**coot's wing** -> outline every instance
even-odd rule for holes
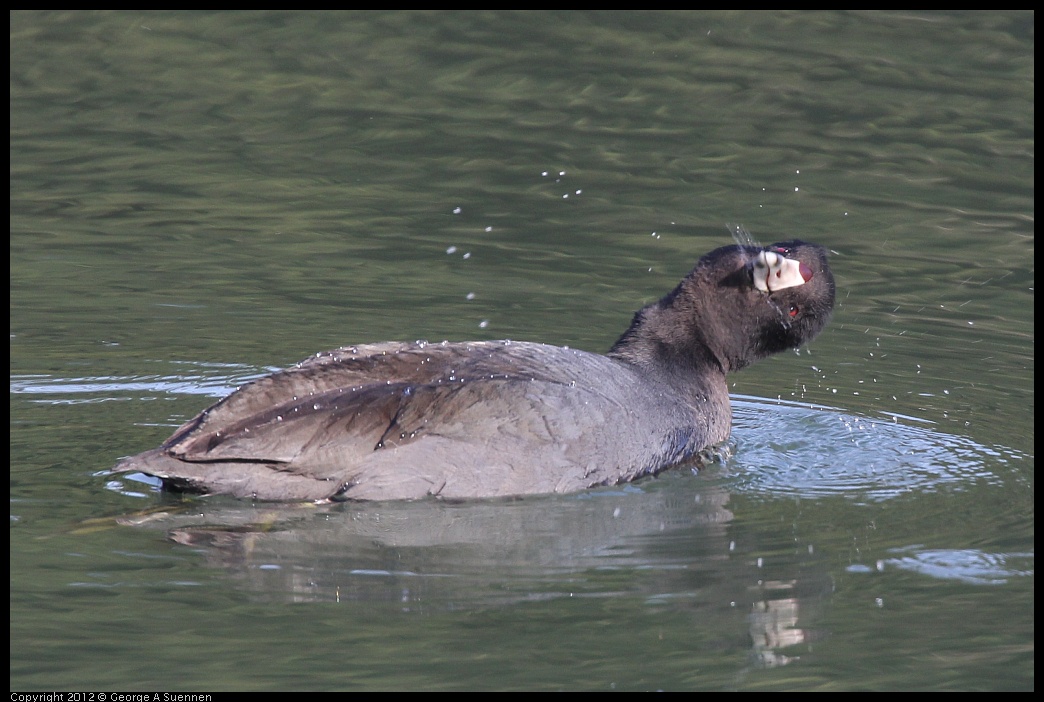
[[[195,492],[222,493],[259,499],[404,499],[435,495],[465,497],[572,491],[608,481],[620,462],[607,445],[610,433],[616,437],[626,430],[610,420],[620,410],[584,388],[527,379],[479,378],[464,383],[416,385],[398,383],[366,385],[351,393],[329,393],[313,398],[316,406],[289,403],[215,431],[189,435],[171,447],[163,447],[123,460],[116,470],[136,470],[163,478],[169,486]]]
[[[145,472],[163,478],[170,486],[200,492],[218,492],[262,499],[323,499],[364,477],[372,494],[377,484],[390,485],[407,476],[412,484],[445,483],[448,476],[470,474],[514,451],[519,461],[543,458],[562,465],[562,448],[554,445],[565,436],[580,432],[567,420],[563,435],[554,435],[545,416],[557,410],[556,387],[569,388],[568,396],[579,392],[569,383],[552,379],[546,365],[530,356],[558,351],[538,345],[480,342],[465,344],[375,344],[341,349],[316,356],[293,368],[246,385],[184,425],[159,448],[121,461],[116,470]],[[492,478],[475,482],[475,489],[481,490]],[[421,445],[407,452],[402,449],[415,441]],[[512,491],[529,492],[521,482]],[[528,355],[515,353],[528,346]]]
[[[320,398],[333,396],[373,384],[408,383],[428,383],[435,379],[466,352],[460,345],[431,345],[432,351],[425,351],[428,345],[417,343],[387,342],[345,347],[313,356],[291,368],[247,384],[202,412],[179,428],[161,447],[187,456],[206,452],[223,434],[266,421],[266,415],[279,416],[286,413],[289,407],[301,405],[310,400],[317,405]]]

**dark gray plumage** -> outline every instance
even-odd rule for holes
[[[702,449],[727,439],[732,421],[725,376],[765,356],[809,342],[827,324],[834,301],[834,284],[823,247],[792,240],[767,247],[729,246],[708,253],[669,295],[637,312],[631,325],[606,356],[529,342],[380,343],[346,347],[314,356],[292,368],[245,385],[183,425],[161,447],[120,461],[115,471],[139,471],[161,478],[167,488],[266,500],[409,499],[433,495],[467,498],[565,492],[634,480],[691,460]]]

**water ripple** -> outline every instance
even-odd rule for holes
[[[735,490],[753,493],[788,494],[806,498],[841,495],[867,502],[877,502],[912,492],[932,492],[944,489],[966,489],[975,484],[1001,484],[1009,472],[1004,465],[1029,459],[1025,453],[1007,447],[983,445],[965,437],[945,433],[895,417],[886,420],[862,417],[830,408],[742,396],[733,399],[734,422],[733,440],[738,446],[726,469],[736,481]]]

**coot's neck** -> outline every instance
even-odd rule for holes
[[[691,310],[684,315],[672,305],[674,295],[670,295],[662,300],[647,306],[636,313],[629,328],[614,344],[607,355],[653,373],[685,383],[695,382],[703,390],[709,383],[723,382],[728,368],[725,360],[718,357],[707,343],[691,315]]]

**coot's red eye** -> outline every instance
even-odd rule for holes
[[[799,315],[800,310],[799,307],[795,305],[791,305],[789,309],[789,315],[793,318]]]

